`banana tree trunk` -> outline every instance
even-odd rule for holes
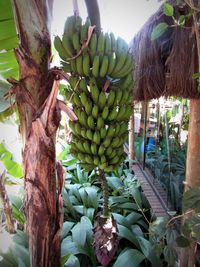
[[[15,14],[20,41],[19,47],[16,51],[20,72],[20,81],[10,80],[13,85],[13,91],[16,95],[16,101],[18,106],[20,122],[20,128],[23,144],[23,158],[25,185],[25,201],[26,227],[29,239],[29,248],[32,267],[54,267],[60,265],[60,231],[62,218],[61,213],[62,202],[61,198],[62,170],[60,165],[56,163],[55,150],[55,145],[56,133],[60,120],[60,111],[58,107],[57,95],[58,81],[54,81],[53,75],[49,75],[49,68],[51,56],[50,24],[51,20],[53,0],[13,0],[13,6]],[[58,179],[59,188],[55,187],[57,183],[56,179]]]

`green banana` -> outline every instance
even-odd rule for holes
[[[92,56],[92,57],[96,54],[97,46],[97,37],[96,33],[93,33],[89,43],[89,51]]]
[[[107,73],[108,69],[109,59],[108,61],[108,56],[106,55],[104,55],[102,61],[99,73],[99,76],[103,78]]]
[[[97,129],[100,130],[102,130],[100,129],[104,127],[104,120],[100,117],[98,117],[97,122]]]
[[[89,156],[91,155],[86,155],[85,159],[86,163],[91,164],[93,164],[93,157]]]
[[[79,94],[74,93],[73,97],[72,98],[72,103],[79,107],[82,106],[81,100],[80,99],[78,95]]]
[[[76,61],[75,59],[71,60],[70,61],[70,65],[73,73],[76,74],[77,74]]]
[[[105,152],[106,156],[110,157],[109,156],[111,155],[112,151],[113,151],[111,147],[108,147]]]
[[[111,76],[114,75],[115,75],[120,71],[124,64],[126,60],[126,59],[129,55],[128,56],[127,52],[123,51],[119,51],[121,52],[117,53],[117,57],[116,61],[117,61],[116,65],[112,73],[111,72]]]
[[[86,93],[88,93],[88,91],[86,79],[82,78],[80,81],[79,86],[82,92],[83,91]]]
[[[80,35],[80,39],[82,44],[86,42],[88,37],[88,29],[90,25],[91,27],[91,22],[88,16],[85,23],[81,28]]]
[[[100,131],[100,135],[101,139],[104,139],[107,133],[107,132],[106,128],[101,128]]]
[[[101,93],[99,95],[98,101],[98,105],[101,111],[105,106],[106,102],[106,96],[105,92],[101,91]]]
[[[125,123],[121,124],[121,125],[118,135],[120,136],[126,132],[128,131],[128,125]]]
[[[86,129],[88,127],[87,120],[87,116],[85,112],[83,111],[81,111],[80,115],[81,116],[77,118],[79,119],[81,125],[85,127]]]
[[[109,113],[109,109],[106,105],[103,109],[102,113],[102,117],[105,121],[107,118]]]
[[[74,90],[76,90],[78,86],[79,82],[79,78],[77,76],[71,75],[68,81],[70,85],[70,87]]]
[[[108,55],[111,53],[111,48],[112,50],[111,43],[111,39],[109,34],[107,33],[106,32],[104,37],[105,41],[105,54]]]
[[[123,105],[127,103],[127,102],[130,97],[130,93],[127,91],[123,91],[122,97],[120,102],[119,105]]]
[[[115,69],[116,61],[116,56],[115,52],[112,52],[109,56],[109,61],[108,59],[109,63],[108,66],[107,75],[111,75],[111,72],[112,74],[114,67]]]
[[[80,135],[81,131],[81,127],[80,123],[76,122],[75,125],[75,130],[76,134]]]
[[[84,141],[86,142],[83,142],[83,146],[85,150],[85,151],[87,154],[91,154],[91,149],[90,145],[88,141]]]
[[[130,105],[129,104],[126,108],[126,111],[123,115],[121,119],[128,120],[130,117],[133,111],[133,107]]]
[[[90,75],[90,58],[87,52],[85,55],[84,53],[83,60],[83,72],[86,77],[89,77]]]
[[[86,129],[82,128],[80,132],[78,133],[82,135],[81,136],[85,139],[87,139]]]
[[[112,31],[110,34],[111,44],[111,48],[113,52],[116,51],[117,48],[115,36],[114,35]]]
[[[91,146],[91,152],[93,155],[97,155],[97,145],[94,143],[92,143]]]
[[[116,164],[119,160],[120,158],[117,154],[116,156],[112,158],[109,162],[109,164]]]
[[[110,121],[114,120],[114,118],[115,120],[118,114],[118,112],[116,108],[113,108],[113,109],[108,116],[107,120]]]
[[[65,22],[64,27],[64,35],[68,36],[72,36],[72,35],[74,31],[74,26],[76,22],[76,17],[74,16],[69,16]]]
[[[113,105],[116,106],[114,105],[119,105],[120,102],[123,94],[123,92],[119,87],[115,94],[115,100]]]
[[[125,106],[121,106],[123,107],[120,107],[117,115],[116,120],[121,120],[124,116],[126,112],[127,107]]]
[[[97,119],[98,117],[99,107],[98,106],[94,104],[93,108],[92,109],[92,114],[93,118]]]
[[[90,92],[92,99],[95,104],[98,104],[99,93],[99,89],[97,85],[96,86],[96,81],[94,79],[90,79],[90,83],[89,81],[90,87]]]
[[[91,129],[87,129],[86,133],[87,139],[92,140],[93,140],[93,131],[92,133]]]
[[[75,127],[76,123],[77,122],[69,121],[69,126],[73,132],[74,133],[76,133]]]
[[[107,99],[107,105],[108,107],[112,107],[114,103],[115,99],[115,91],[110,91]]]
[[[100,138],[101,140],[99,131],[95,131],[93,137],[93,142],[97,144],[98,146],[100,143]]]
[[[102,155],[100,158],[101,165],[102,164],[107,162],[107,160],[105,156],[106,155]]]
[[[118,143],[120,140],[120,138],[119,137],[115,137],[115,139],[114,137],[110,145],[112,148],[117,147]]]
[[[121,126],[121,124],[119,123],[117,123],[113,126],[115,126],[115,131],[114,136],[117,136],[119,133]]]
[[[111,138],[108,138],[106,137],[102,144],[104,144],[102,145],[106,148],[110,145],[111,141]]]
[[[99,157],[95,156],[94,159],[94,163],[97,167],[98,166],[100,162]]]
[[[99,164],[99,168],[102,170],[105,170],[108,166],[107,162]]]
[[[84,75],[83,70],[83,56],[82,55],[78,56],[75,60],[76,62],[76,66],[77,72],[80,76],[83,76]]]
[[[98,151],[98,155],[101,156],[103,155],[105,151],[105,147],[102,145],[100,145]]]
[[[117,46],[116,50],[119,51],[124,51],[128,52],[128,45],[125,41],[124,39],[123,39],[119,36],[118,35],[116,42]]]
[[[104,53],[104,43],[105,41],[103,32],[100,32],[99,37],[98,35],[97,46],[97,52],[99,55],[103,55]]]
[[[121,68],[122,69],[117,70],[119,71],[115,73],[115,76],[120,76],[121,74],[121,73],[125,72],[131,68],[133,68],[133,59],[131,55],[132,54],[128,54],[126,60],[124,64]],[[132,73],[130,73],[131,75],[132,77]]]
[[[99,75],[99,71],[100,63],[100,59],[99,55],[95,55],[94,58],[92,66],[92,74],[96,79]]]
[[[108,157],[110,158],[108,159],[111,159],[117,155],[117,150],[116,149],[112,149],[112,151]]]
[[[73,45],[71,40],[68,36],[64,34],[62,40],[62,44],[68,56],[68,57],[72,58],[75,53],[75,49],[74,51]]]
[[[78,51],[79,53],[79,51],[81,47],[80,41],[79,32],[74,32],[72,36],[72,41],[73,47],[77,54]]]
[[[108,138],[112,138],[114,134],[115,130],[114,125],[111,124],[108,128],[107,130],[106,139]]]
[[[78,150],[84,153],[85,153],[85,150],[83,146],[82,142],[79,141],[75,143],[76,146]]]
[[[132,73],[133,68],[131,65],[130,67],[126,67],[126,69],[123,69],[122,73],[121,71],[119,72],[114,75],[111,76],[114,78],[122,78],[129,74],[131,71]]]
[[[82,18],[79,16],[75,16],[74,31],[77,32],[75,31],[80,32],[80,30],[82,26]]]
[[[93,130],[95,129],[95,125],[93,116],[90,115],[87,119],[87,123],[89,128]]]
[[[88,101],[88,100],[87,96],[85,92],[82,92],[80,95],[80,100],[82,104],[83,108],[84,107],[87,105]]]
[[[72,72],[72,69],[70,64],[66,62],[62,61],[60,62],[62,66],[62,68],[64,71],[65,72]]]
[[[54,39],[54,46],[56,50],[57,50],[59,55],[62,60],[67,61],[67,60],[70,56],[64,48],[61,40],[59,36],[56,36]]]
[[[77,156],[79,160],[84,161],[85,158],[85,154],[79,152]]]
[[[92,103],[89,99],[85,105],[85,109],[86,113],[88,116],[91,115],[92,109],[93,105],[92,107]]]

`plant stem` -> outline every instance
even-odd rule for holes
[[[0,175],[0,198],[3,204],[3,209],[5,214],[6,222],[7,229],[9,233],[15,233],[15,222],[13,218],[12,212],[12,208],[11,208],[9,200],[4,183],[3,181],[5,176],[5,171],[4,173]]]
[[[109,215],[108,199],[109,197],[108,186],[107,181],[105,176],[105,172],[101,170],[99,170],[99,177],[101,184],[103,196],[103,215],[104,217],[108,217]]]

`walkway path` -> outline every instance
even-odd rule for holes
[[[161,217],[160,216],[164,217],[169,216],[167,212],[168,211],[167,204],[167,193],[162,187],[159,182],[154,180],[154,179],[148,170],[142,170],[142,169],[139,164],[135,163],[137,164],[133,164],[132,168],[137,178],[141,183],[141,187],[151,206],[153,211],[157,217]]]

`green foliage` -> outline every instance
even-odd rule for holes
[[[169,168],[168,156],[166,144],[164,141],[159,145],[161,146],[157,148],[152,152],[148,152],[147,155],[146,163],[152,172],[155,178],[159,180],[168,192],[170,199],[172,205],[177,212],[181,212],[181,206],[183,190],[184,189],[183,182],[185,178],[186,158],[186,145],[182,146],[175,143],[171,143],[170,148],[170,154],[171,158],[170,167],[170,172]]]
[[[159,23],[153,30],[151,34],[151,39],[152,41],[157,39],[158,38],[166,31],[169,26],[167,23],[163,22],[161,23]]]
[[[0,159],[4,165],[8,173],[14,177],[18,178],[22,178],[23,177],[23,173],[22,166],[16,162],[12,160],[12,156],[11,152],[8,151],[5,147],[3,143],[0,143]]]
[[[131,170],[127,168],[125,163],[117,170],[106,177],[109,187],[109,206],[113,216],[117,223],[119,235],[120,243],[116,257],[113,261],[110,266],[121,266],[125,261],[127,266],[154,266],[163,266],[164,262],[163,255],[165,246],[163,242],[163,238],[166,232],[166,227],[163,236],[159,235],[156,223],[154,226],[155,232],[151,231],[151,235],[147,234],[155,219],[152,217],[149,204],[141,190],[140,184],[139,184]],[[65,181],[65,187],[63,191],[65,221],[63,227],[62,235],[61,252],[64,266],[83,266],[81,267],[97,266],[94,249],[92,245],[93,241],[93,236],[92,225],[94,221],[95,214],[102,208],[102,193],[95,172],[84,172],[77,162],[66,167],[67,175]],[[64,162],[72,158],[69,154],[64,160]],[[158,249],[158,245],[159,243],[162,249]],[[71,265],[71,261],[74,262],[75,265]],[[163,228],[167,225],[165,221]]]
[[[0,71],[0,75],[5,79],[9,78],[7,77],[12,77],[16,79],[18,78],[18,69],[19,69],[18,65],[13,48],[16,48],[18,45],[18,40],[15,23],[13,14],[12,10],[11,1],[5,0],[1,0],[0,3],[0,53],[0,64],[1,62]]]
[[[174,15],[174,10],[173,6],[168,3],[164,3],[163,6],[163,11],[166,16],[170,16],[170,17]]]

